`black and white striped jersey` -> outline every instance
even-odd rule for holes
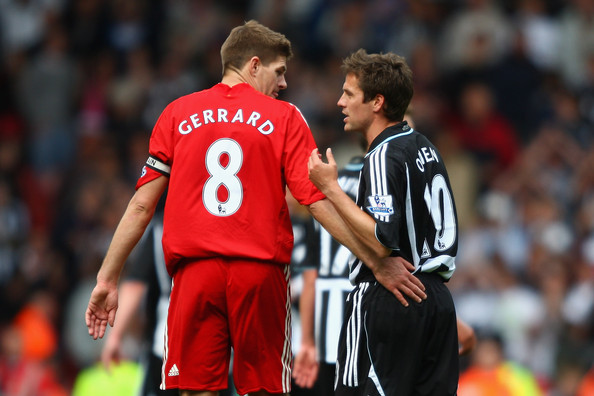
[[[311,245],[308,249],[310,257],[308,261],[318,264],[318,277],[316,281],[315,312],[315,329],[316,343],[321,361],[330,364],[336,363],[338,341],[344,313],[344,303],[348,294],[353,288],[349,280],[349,264],[352,254],[347,248],[337,242],[317,221],[313,220],[315,233],[315,237],[310,239]],[[342,189],[355,201],[359,183],[359,177],[363,162],[363,157],[354,157],[338,175],[338,182]]]
[[[450,183],[444,162],[435,146],[423,135],[412,129],[405,121],[386,129],[373,141],[365,158],[361,174],[357,200],[357,204],[375,219],[376,223],[375,231],[378,241],[393,251],[392,255],[402,257],[415,265],[415,271],[439,273],[446,281],[451,277],[455,269],[455,259],[458,243],[457,215]],[[350,279],[353,283],[374,279],[372,272],[358,260],[354,260],[350,269]]]

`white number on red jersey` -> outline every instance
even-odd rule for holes
[[[215,216],[229,216],[233,214],[241,207],[243,199],[243,193],[242,184],[237,175],[243,164],[243,154],[241,146],[234,139],[224,138],[216,141],[210,146],[206,153],[206,168],[210,175],[205,184],[203,190],[203,202],[206,209]],[[226,198],[220,198],[225,196],[225,192],[220,189],[226,189]]]

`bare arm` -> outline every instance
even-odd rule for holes
[[[315,283],[317,276],[317,270],[310,269],[303,272],[302,276],[304,281],[303,289],[300,296],[299,303],[299,310],[301,322],[301,346],[294,363],[293,377],[297,385],[301,387],[308,388],[312,388],[318,375],[319,365],[317,357],[315,341],[314,319],[315,303]]]
[[[309,162],[310,179],[323,193],[327,194],[327,198],[310,205],[310,212],[331,235],[339,242],[345,246],[371,269],[376,279],[398,299],[404,306],[408,306],[405,295],[419,302],[427,297],[424,292],[425,288],[420,280],[411,273],[415,269],[413,265],[401,257],[389,257],[391,250],[382,245],[375,236],[375,222],[372,217],[362,211],[340,187],[337,181],[337,167],[330,150],[328,150],[329,164],[322,163],[316,148],[312,153]]]
[[[86,324],[89,330],[89,334],[95,339],[102,338],[108,325],[113,326],[116,312],[118,307],[118,295],[117,286],[122,269],[129,255],[142,236],[154,213],[156,206],[168,183],[168,178],[162,176],[140,187],[133,196],[117,228],[97,276],[97,283],[92,293],[85,315]]]
[[[117,320],[109,333],[101,353],[101,359],[105,368],[109,370],[112,361],[119,362],[121,357],[121,343],[138,309],[147,289],[146,282],[135,280],[122,282],[119,292],[119,303]]]
[[[476,335],[472,327],[460,319],[458,317],[457,322],[458,335],[459,347],[459,355],[465,355],[471,352],[474,348],[477,342]]]
[[[343,191],[338,183],[337,176],[338,175],[337,166],[330,149],[327,150],[328,163],[324,163],[320,157],[317,148],[311,154],[308,164],[310,180],[323,192],[345,222],[349,228],[364,245],[378,257],[382,258],[390,255],[391,251],[380,243],[375,236],[375,228],[376,224],[372,217],[362,211],[350,197]]]
[[[334,205],[327,198],[314,203],[309,206],[310,212],[323,227],[340,243],[346,247],[372,270],[377,280],[387,289],[405,306],[409,306],[404,294],[418,302],[426,298],[425,288],[420,280],[411,273],[414,269],[413,265],[400,257],[393,257],[381,258],[358,239],[337,211]],[[356,210],[364,214],[358,207],[354,205]]]

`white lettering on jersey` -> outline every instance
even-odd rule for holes
[[[212,110],[204,110],[203,113],[204,124],[212,123],[216,122],[215,121],[213,117],[212,118],[213,112]]]
[[[219,108],[218,111],[218,117],[217,122],[228,122],[227,117],[228,110]]]
[[[207,109],[202,111],[202,120],[197,113],[193,114],[179,123],[177,128],[179,133],[183,135],[186,135],[199,128],[204,125],[212,123],[228,123],[229,110],[222,108],[215,109],[217,110]],[[244,120],[243,109],[238,109],[231,119],[231,123],[235,123],[237,122],[252,126],[265,135],[271,134],[275,129],[274,124],[268,119],[266,119],[261,122],[260,121],[262,117],[260,113],[253,111],[245,121]]]
[[[418,168],[421,172],[424,172],[424,167],[425,163],[433,161],[439,162],[438,156],[433,148],[423,147],[418,151],[418,157],[416,160],[416,164]]]

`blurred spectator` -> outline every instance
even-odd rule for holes
[[[500,8],[500,2],[491,0],[464,0],[464,5],[454,12],[447,20],[442,32],[440,48],[440,57],[446,69],[453,70],[464,68],[481,68],[492,65],[502,58],[510,47],[512,30],[510,22],[505,16]]]
[[[0,369],[0,393],[8,395],[31,396],[65,396],[69,394],[58,374],[58,369],[54,362],[58,349],[58,336],[55,324],[57,303],[49,293],[43,292],[35,295],[25,307],[17,314],[12,323],[1,330]]]
[[[577,396],[588,396],[594,394],[594,369],[590,369],[580,382],[576,395]]]
[[[520,0],[514,15],[515,21],[526,47],[526,55],[537,68],[546,71],[554,69],[558,63],[558,51],[560,43],[560,34],[558,21],[550,15],[550,11],[548,7],[549,0]]]
[[[131,361],[122,361],[119,365],[112,367],[109,371],[99,363],[84,369],[78,374],[73,386],[72,392],[72,396],[102,396],[107,394],[111,396],[127,396],[136,394],[140,388],[142,373],[138,364]]]
[[[549,110],[550,104],[542,91],[542,86],[544,79],[543,74],[547,72],[539,67],[529,52],[530,50],[527,34],[520,25],[514,32],[513,40],[508,53],[499,61],[493,67],[489,74],[488,81],[493,90],[496,108],[501,111],[502,115],[508,118],[517,133],[520,142],[523,146],[529,143],[535,134],[543,115]],[[529,2],[534,0],[525,0]]]
[[[594,3],[590,0],[570,0],[563,12],[560,18],[560,29],[561,33],[559,51],[559,69],[564,80],[568,84],[571,89],[579,88],[583,84],[587,83],[589,63],[594,53]]]
[[[62,0],[2,0],[0,3],[0,31],[1,47],[3,55],[9,58],[16,54],[33,50],[38,45],[42,42],[46,29],[46,21],[56,16],[59,13]]]
[[[513,164],[519,152],[520,148],[517,136],[510,122],[496,110],[493,93],[487,84],[476,80],[463,86],[455,110],[447,115],[445,120],[447,131],[457,140],[460,147],[472,154],[479,170],[479,179],[484,189],[500,173]]]
[[[50,173],[54,171],[63,171],[70,164],[75,148],[75,142],[72,122],[73,112],[78,86],[76,65],[73,60],[68,54],[68,43],[66,33],[60,25],[54,24],[48,30],[39,53],[32,58],[17,76],[19,84],[17,89],[19,108],[31,131],[29,139],[30,160],[38,173]],[[43,102],[43,106],[38,105]]]
[[[505,358],[502,341],[496,334],[480,334],[476,348],[472,355],[472,363],[470,367],[461,373],[459,382],[458,395],[463,396],[479,395],[484,396],[533,396],[544,395],[532,373],[528,369]]]
[[[29,214],[26,207],[16,194],[11,184],[6,179],[0,178],[0,284],[4,285],[8,282],[16,271],[21,259],[22,249],[29,231]]]

